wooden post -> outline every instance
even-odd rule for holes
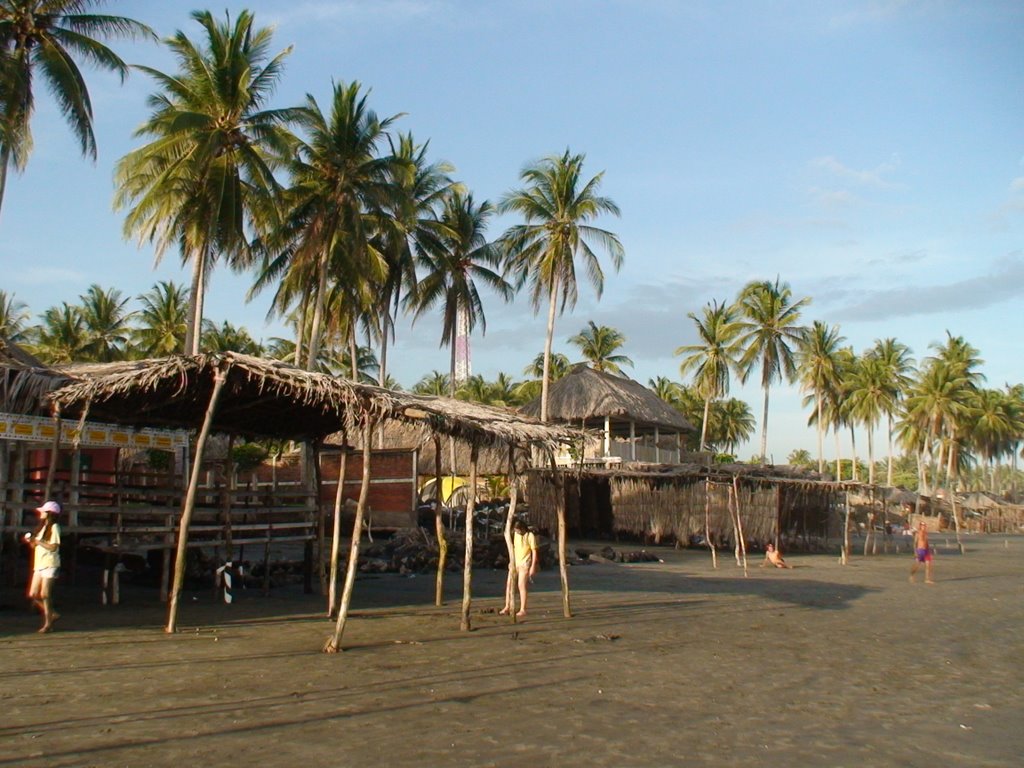
[[[733,475],[733,488],[735,500],[735,509],[738,534],[738,539],[742,560],[742,564],[744,571],[744,576],[748,577],[748,567],[746,547],[742,523],[738,481],[738,476]]]
[[[195,455],[179,527],[173,581],[169,605],[168,621],[165,630],[168,634],[176,631],[177,612],[184,576],[189,526],[194,509],[199,477],[199,472],[211,426],[221,392],[227,377],[228,368],[218,368],[214,376],[213,388],[200,433],[197,439]]]
[[[566,555],[567,545],[567,536],[565,490],[564,479],[561,473],[557,471],[554,460],[552,455],[551,467],[557,492],[558,553],[563,611],[564,618],[572,618]]]
[[[358,558],[364,517],[367,506],[371,475],[370,468],[372,449],[373,419],[368,417],[363,427],[362,477],[358,502],[355,516],[344,585],[334,633],[327,641],[322,649],[326,653],[336,653],[341,650],[340,645],[344,630],[353,591],[355,578],[358,567]]]
[[[52,445],[43,501],[50,500],[53,489],[57,464],[59,456],[62,422],[59,409],[55,408],[53,413],[53,417],[55,429]]]
[[[9,441],[0,439],[0,583],[3,583],[4,572],[3,567],[3,558],[5,542],[5,533],[7,514],[7,489],[10,466],[9,455]]]
[[[509,475],[510,501],[503,532],[509,559],[505,593],[505,606],[509,608],[508,613],[511,623],[516,623],[515,597],[518,575],[512,528],[515,516],[518,495],[517,480],[514,451],[514,446],[509,445]]]
[[[711,552],[712,557],[713,569],[717,569],[717,555],[716,548],[712,540],[710,529],[710,507],[711,503],[710,498],[710,479],[705,479],[705,538]]]
[[[312,465],[313,495],[312,502],[314,509],[316,528],[316,538],[314,558],[321,596],[328,596],[328,573],[325,555],[326,549],[326,511],[321,501],[322,479],[322,441],[316,441],[312,446],[313,460]]]
[[[341,518],[344,502],[344,486],[346,477],[348,448],[346,435],[343,430],[341,449],[339,456],[338,487],[335,495],[329,582],[327,614],[329,618],[333,618],[337,603],[337,585],[341,532]]]
[[[224,466],[224,483],[222,487],[222,499],[223,531],[225,546],[225,562],[233,561],[233,546],[231,510],[232,502],[232,491],[234,487],[233,452],[235,435],[229,435],[227,453]]]
[[[464,631],[472,631],[470,613],[472,597],[472,575],[474,540],[474,519],[476,499],[477,469],[479,448],[475,443],[471,445],[469,480],[469,493],[466,507],[464,531],[465,539],[463,579],[463,593],[460,629]]]
[[[840,561],[842,565],[847,565],[849,561],[850,547],[850,520],[851,510],[849,496],[849,490],[847,488],[844,499],[845,505],[844,532],[842,554]]]
[[[442,473],[441,460],[442,452],[440,435],[434,434],[435,456],[435,531],[438,543],[439,553],[435,585],[435,605],[439,606],[443,605],[444,574],[447,562],[448,544],[442,516]]]

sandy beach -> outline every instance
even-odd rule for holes
[[[17,593],[4,592],[0,614],[0,766],[328,765],[591,766],[1017,766],[1024,754],[1024,655],[1021,569],[1024,537],[968,537],[966,557],[956,554],[953,539],[938,535],[935,586],[908,583],[909,554],[859,557],[843,568],[835,556],[786,554],[794,570],[751,568],[747,579],[729,556],[713,571],[707,551],[651,548],[664,562],[571,567],[573,619],[562,618],[556,568],[538,574],[528,618],[516,625],[498,614],[503,573],[475,574],[474,632],[459,632],[460,575],[450,576],[448,605],[432,606],[433,578],[384,575],[359,579],[341,655],[319,652],[333,625],[322,616],[322,598],[288,588],[266,597],[246,590],[233,606],[218,605],[209,591],[185,595],[176,636],[163,634],[164,608],[149,590],[127,587],[120,607],[100,607],[97,589],[60,585],[57,632],[37,636],[38,620]]]

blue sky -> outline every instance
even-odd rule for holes
[[[1024,254],[1024,4],[1008,2],[691,2],[664,0],[365,0],[256,0],[246,3],[220,0],[214,11],[252,9],[259,24],[275,26],[275,50],[294,44],[274,105],[295,105],[308,92],[327,104],[332,82],[358,80],[371,89],[370,103],[380,116],[406,113],[397,126],[430,143],[432,158],[449,160],[477,198],[496,200],[515,186],[524,164],[567,148],[586,154],[587,173],[605,172],[602,192],[617,201],[623,216],[598,222],[619,234],[627,252],[622,271],[609,274],[601,300],[585,285],[576,308],[556,321],[556,349],[574,356],[565,340],[591,321],[621,329],[635,367],[626,372],[644,382],[658,375],[679,380],[676,348],[694,339],[688,315],[713,299],[730,300],[748,280],[779,278],[813,301],[804,317],[834,323],[859,352],[881,337],[895,336],[921,357],[949,331],[979,347],[990,386],[1020,381]],[[96,112],[99,162],[85,161],[42,88],[34,121],[35,150],[24,175],[11,174],[0,218],[0,286],[28,305],[34,317],[61,301],[75,302],[92,282],[137,296],[162,278],[188,283],[177,254],[169,252],[156,270],[151,249],[122,239],[122,214],[112,211],[112,168],[117,159],[138,144],[131,133],[143,120],[152,83],[138,72],[122,87],[115,78],[86,70]],[[488,303],[486,337],[473,337],[473,371],[491,379],[501,370],[519,379],[523,368],[543,347],[544,325],[523,294],[512,304]],[[219,269],[213,276],[205,316],[246,326],[256,339],[286,334],[278,323],[264,323],[269,297],[243,303],[250,280]],[[438,347],[439,324],[424,316],[414,328],[402,327],[390,363],[393,375],[407,388],[431,369],[447,370],[448,352]],[[817,449],[795,386],[779,386],[772,390],[768,453],[781,463],[793,448]],[[104,9],[145,21],[165,37],[178,29],[197,36],[192,1],[112,0]],[[124,59],[170,71],[174,64],[157,44],[113,44]],[[746,399],[760,419],[760,391],[734,383],[732,394]],[[513,220],[496,220],[495,237]],[[757,436],[740,454],[756,452]]]

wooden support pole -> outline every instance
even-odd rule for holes
[[[198,485],[200,468],[210,430],[222,389],[227,377],[227,368],[219,368],[214,375],[213,387],[201,430],[197,440],[195,455],[179,527],[173,580],[169,602],[168,621],[164,632],[171,633],[176,632],[177,614],[181,590],[183,585],[185,568],[189,526],[194,509]]]
[[[733,475],[733,487],[738,538],[742,560],[742,564],[744,572],[744,576],[748,577],[748,565],[745,538],[742,523],[740,499],[738,480],[738,476]]]
[[[477,491],[477,471],[479,447],[475,443],[471,446],[470,459],[469,484],[469,493],[466,508],[464,529],[465,533],[464,565],[463,574],[463,592],[460,627],[461,631],[472,631],[470,614],[472,597],[472,575],[474,540],[474,519]]]
[[[439,606],[443,605],[444,581],[444,575],[447,564],[448,544],[446,533],[443,521],[442,486],[442,466],[441,462],[442,452],[440,435],[434,434],[435,458],[435,498],[434,502],[435,522],[435,529],[438,545],[438,562],[435,583],[435,605]]]
[[[704,485],[705,495],[705,534],[706,542],[710,550],[712,558],[713,569],[717,569],[717,555],[716,548],[712,539],[710,527],[710,511],[711,503],[710,494],[711,484],[710,479],[705,479]]]
[[[10,466],[9,441],[0,439],[0,585],[4,580],[3,561],[5,542],[5,531],[7,522],[7,489]]]
[[[344,585],[334,633],[327,641],[323,648],[324,653],[338,653],[341,649],[340,645],[346,622],[351,600],[358,563],[359,550],[364,517],[367,506],[371,475],[370,470],[372,451],[372,437],[374,426],[373,419],[367,417],[363,430],[362,478],[353,529]]]
[[[57,465],[59,457],[62,423],[59,409],[54,409],[53,416],[55,430],[51,447],[50,458],[46,482],[43,502],[50,500],[53,490]]]
[[[518,576],[517,565],[514,549],[513,526],[516,510],[518,493],[514,446],[509,445],[509,481],[510,501],[503,531],[509,559],[505,595],[505,605],[508,609],[508,615],[512,623],[516,623],[515,597]]]
[[[348,448],[346,435],[343,430],[341,447],[339,458],[338,484],[333,509],[334,513],[330,562],[330,567],[327,614],[330,619],[334,617],[337,604],[337,584],[341,534],[341,518],[344,505],[344,486],[346,477]]]
[[[550,462],[557,493],[557,498],[558,552],[563,614],[564,618],[572,618],[567,565],[567,533],[565,488],[563,475],[556,469],[553,454]]]

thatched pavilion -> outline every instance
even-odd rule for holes
[[[363,434],[363,478],[336,633],[326,649],[337,651],[351,595],[369,483],[372,436],[375,424],[394,420],[426,425],[430,430],[471,444],[471,478],[476,475],[476,454],[482,445],[527,445],[547,453],[575,438],[571,430],[538,422],[507,411],[442,398],[407,395],[295,368],[286,364],[233,353],[222,353],[76,368],[75,378],[49,395],[57,418],[98,418],[120,424],[188,427],[198,430],[194,462],[180,519],[173,587],[170,598],[168,630],[173,632],[182,583],[189,524],[195,501],[198,468],[210,432],[320,442],[331,433]],[[464,574],[463,627],[469,629],[470,581],[472,534],[467,530],[466,570]],[[337,557],[340,492],[335,511],[334,546],[332,550],[332,587]],[[564,576],[564,535],[561,549]]]
[[[532,507],[536,506],[538,525],[554,525],[555,517],[545,512],[563,502],[567,508],[566,523],[571,533],[590,538],[634,537],[655,543],[673,541],[683,545],[698,540],[709,547],[759,545],[769,542],[813,549],[823,546],[830,535],[842,535],[848,510],[845,493],[858,484],[833,482],[820,479],[817,474],[782,466],[689,463],[680,465],[635,465],[611,468],[583,467],[574,472],[531,470],[528,475],[528,491]]]
[[[578,426],[587,432],[601,434],[600,442],[587,444],[583,458],[584,463],[615,464],[624,461],[678,462],[681,458],[683,436],[695,429],[685,417],[640,383],[626,377],[594,370],[585,364],[578,364],[567,374],[550,385],[548,396],[548,421]],[[542,407],[539,398],[520,408],[521,413],[538,418]],[[564,463],[572,463],[567,457]]]

